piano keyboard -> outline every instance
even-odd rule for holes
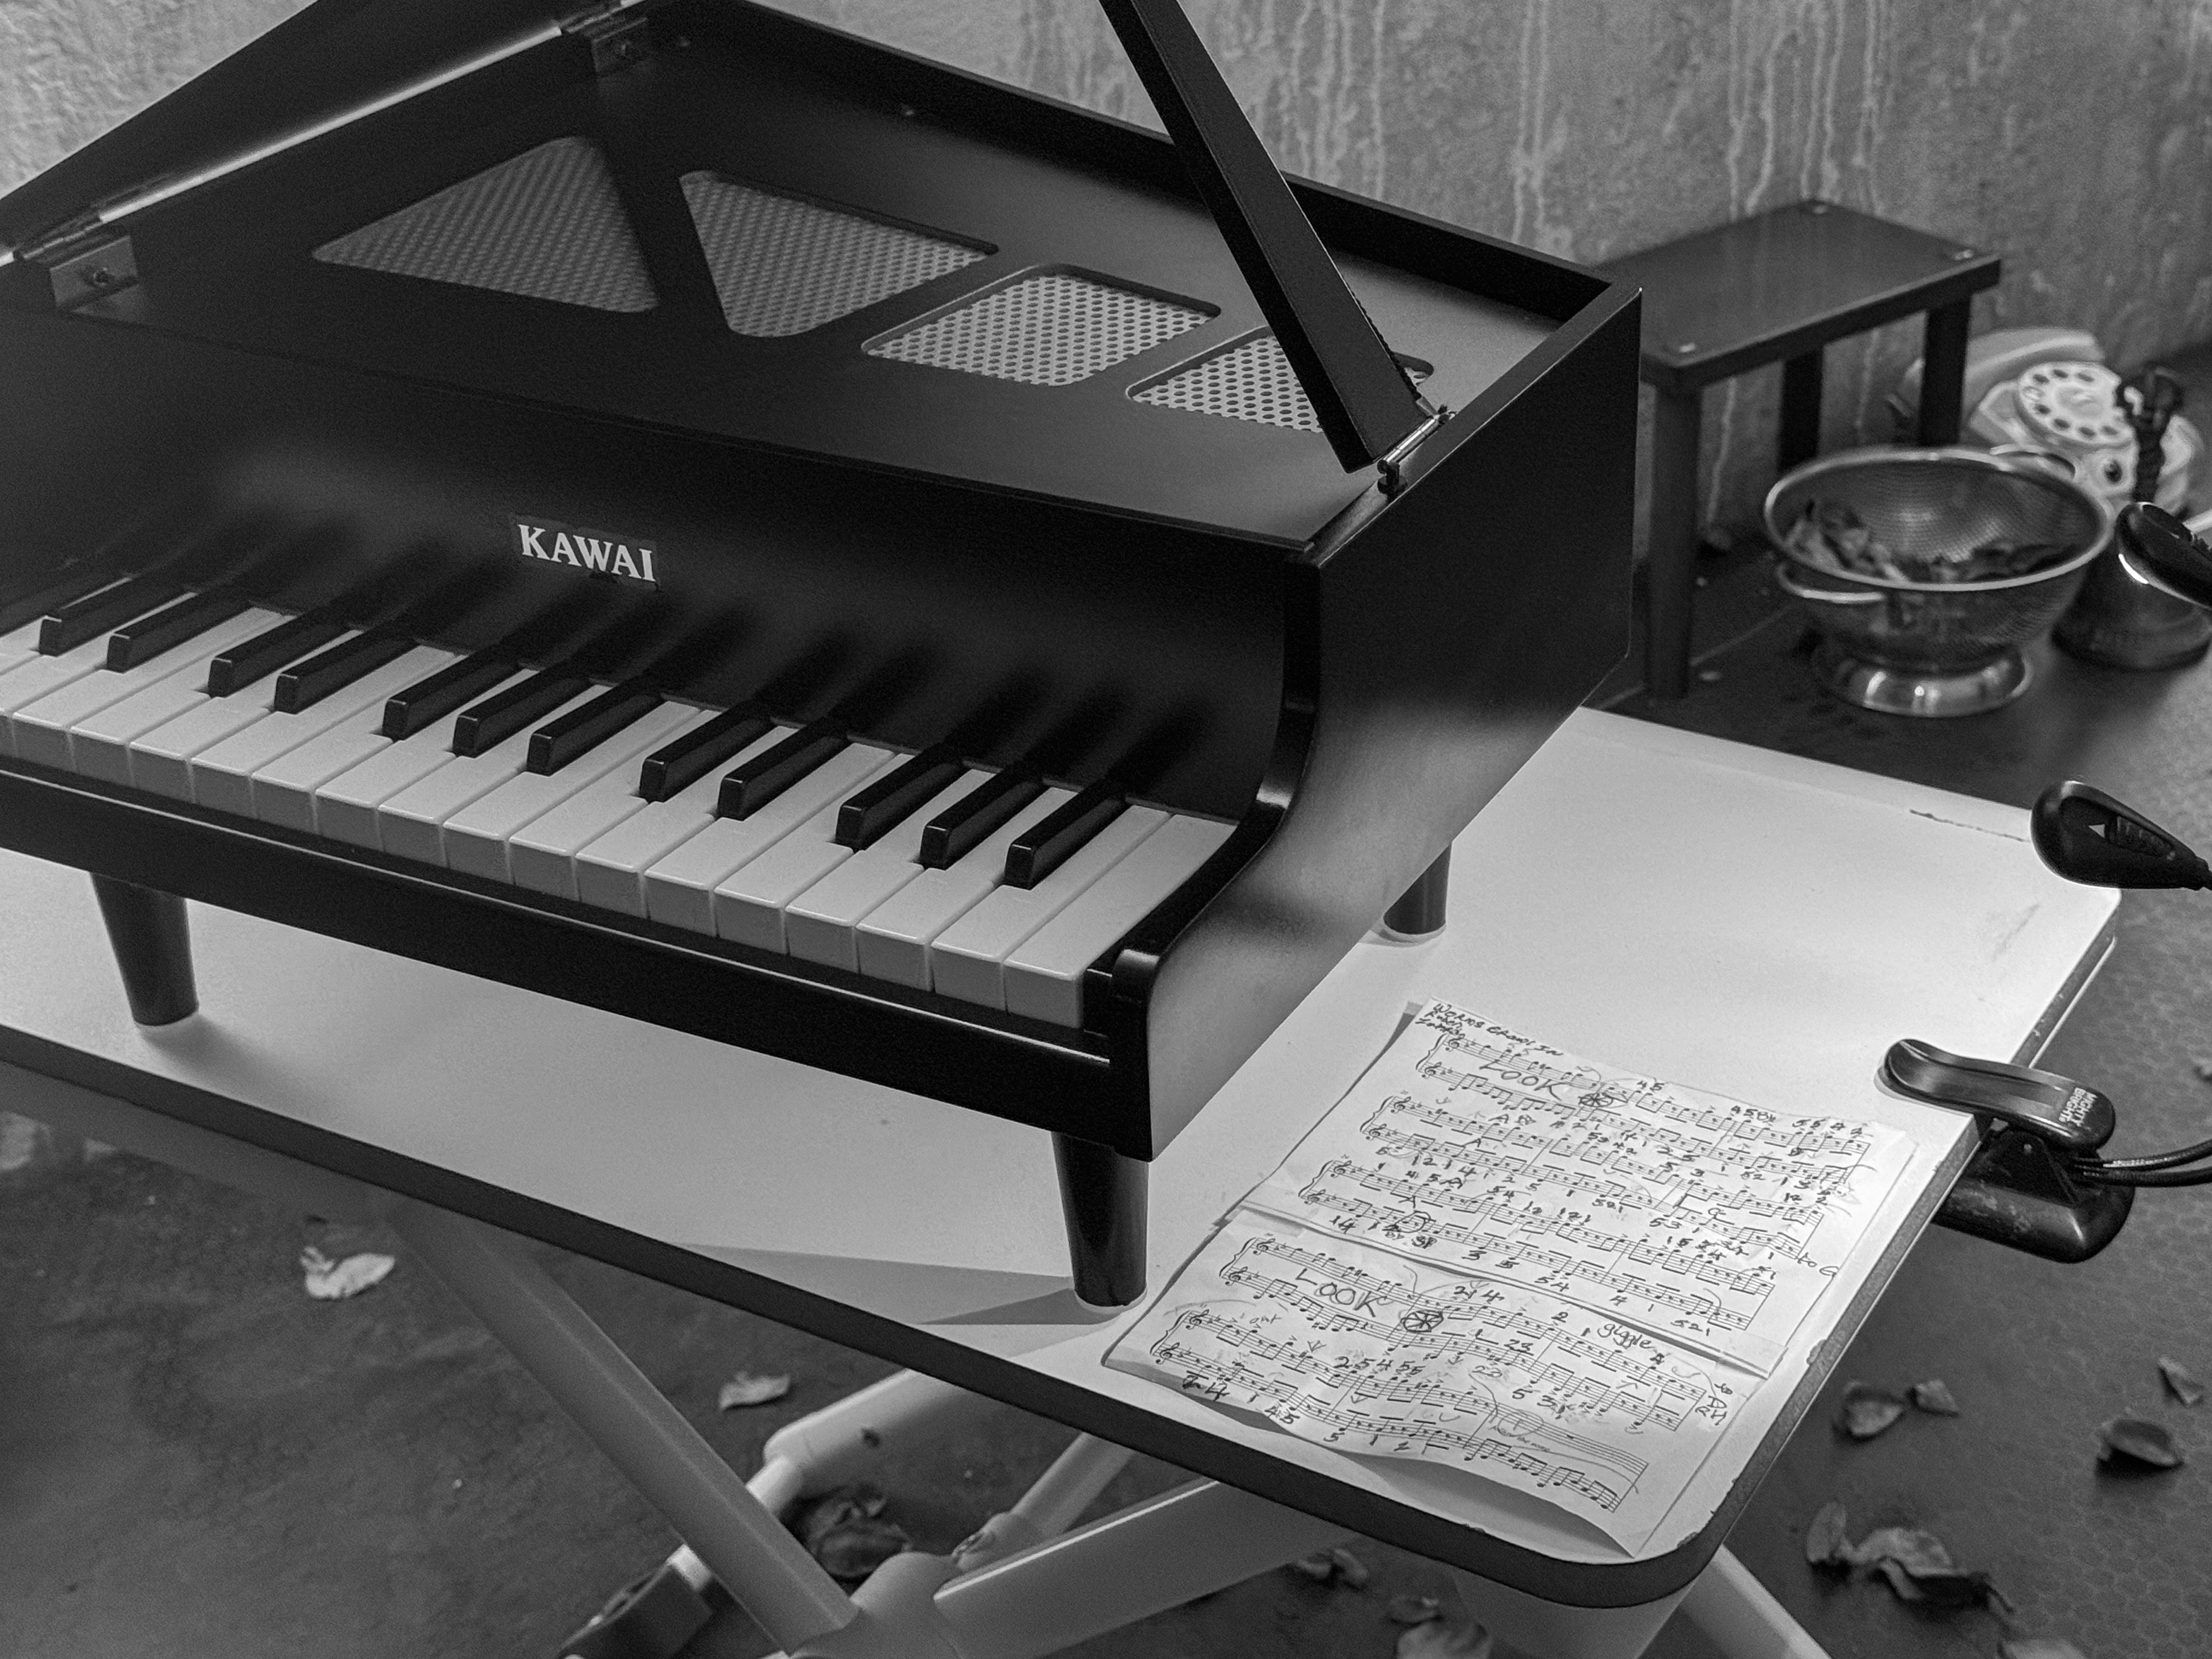
[[[0,635],[0,747],[20,759],[325,838],[1066,1026],[1081,1025],[1083,975],[1089,964],[1192,875],[1231,833],[1229,823],[1127,803],[1097,787],[1077,794],[1022,771],[994,772],[935,750],[912,757],[854,739],[825,722],[799,729],[754,708],[714,709],[556,667],[532,670],[485,652],[467,659],[382,630],[351,629],[140,576],[98,588]]]

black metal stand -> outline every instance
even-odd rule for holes
[[[1442,932],[1445,925],[1448,892],[1449,854],[1448,848],[1385,912],[1379,928],[1387,938],[1408,942],[1426,939]]]
[[[172,1024],[196,1012],[198,1004],[191,963],[187,917],[184,901],[176,896],[95,874],[91,878],[135,1021],[145,1026]]]
[[[1076,1292],[1083,1302],[1103,1308],[1125,1307],[1142,1294],[1146,1280],[1147,1165],[1098,1144],[1055,1133],[1053,1139]]]

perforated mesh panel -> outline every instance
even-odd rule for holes
[[[805,331],[985,258],[983,252],[924,234],[753,188],[702,172],[684,176],[683,188],[731,331],[751,337],[784,337]]]
[[[657,296],[605,161],[594,144],[571,136],[550,142],[316,249],[318,260],[616,312],[640,312],[653,307]]]
[[[872,355],[1038,385],[1066,386],[1136,355],[1206,321],[1206,313],[1076,276],[1056,272],[1029,277],[886,341],[867,347]]]
[[[1131,393],[1140,403],[1314,432],[1321,430],[1316,415],[1275,336],[1264,333],[1193,364],[1168,379]],[[1428,377],[1430,367],[1402,357],[1399,360],[1416,384]]]

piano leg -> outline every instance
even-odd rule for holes
[[[1385,912],[1379,929],[1387,938],[1405,942],[1421,941],[1441,933],[1445,927],[1449,854],[1449,847]]]
[[[198,1008],[185,902],[178,896],[95,873],[91,878],[134,1019],[144,1026],[167,1025],[191,1015]]]
[[[1136,1300],[1146,1287],[1146,1267],[1147,1165],[1103,1146],[1055,1133],[1053,1139],[1077,1295],[1086,1304],[1104,1308],[1122,1307]]]

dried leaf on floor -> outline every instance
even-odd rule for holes
[[[1821,1507],[1808,1527],[1804,1540],[1805,1556],[1809,1565],[1847,1566],[1852,1565],[1852,1554],[1847,1534],[1847,1517],[1845,1507],[1840,1501],[1832,1500]]]
[[[1902,1417],[1905,1409],[1903,1400],[1893,1393],[1856,1381],[1847,1383],[1836,1415],[1837,1431],[1856,1440],[1869,1440],[1887,1430]]]
[[[881,1563],[912,1547],[912,1540],[897,1524],[883,1516],[888,1499],[878,1488],[862,1483],[836,1488],[804,1505],[793,1516],[790,1525],[813,1557],[832,1577],[848,1587],[864,1581]]]
[[[2186,1407],[2197,1407],[2205,1397],[2205,1386],[2185,1367],[2177,1361],[2162,1356],[2157,1362],[2161,1378],[2167,1391],[2178,1402]]]
[[[1443,1617],[1438,1598],[1401,1594],[1391,1598],[1386,1607],[1386,1616],[1391,1622],[1408,1626],[1425,1624]]]
[[[1924,1413],[1953,1417],[1961,1413],[1959,1403],[1946,1383],[1939,1377],[1911,1384],[1909,1392],[1912,1403]]]
[[[1945,1546],[1933,1534],[1920,1529],[1900,1527],[1887,1527],[1870,1533],[1855,1547],[1849,1547],[1850,1559],[1856,1565],[1871,1565],[1887,1562],[1894,1563],[1912,1574],[1951,1571],[1956,1567]]]
[[[757,1376],[739,1371],[720,1387],[717,1399],[718,1410],[726,1411],[768,1403],[782,1398],[789,1393],[792,1381],[788,1376]]]
[[[1978,1607],[1991,1601],[2009,1607],[1984,1571],[1967,1571],[1951,1567],[1916,1571],[1899,1559],[1885,1559],[1878,1568],[1901,1601],[1950,1607]]]
[[[2162,1469],[2178,1468],[2186,1460],[2164,1425],[2144,1419],[2123,1416],[2110,1419],[2100,1426],[2099,1462],[2109,1464]]]
[[[2075,1644],[2063,1638],[2046,1635],[2006,1638],[2000,1645],[2001,1659],[2087,1659]]]
[[[324,1300],[344,1299],[358,1294],[381,1282],[397,1266],[393,1256],[362,1252],[336,1261],[312,1246],[303,1249],[299,1260],[305,1276],[305,1288],[311,1297]]]
[[[1347,1548],[1337,1547],[1298,1559],[1289,1564],[1290,1569],[1320,1584],[1340,1583],[1356,1590],[1364,1589],[1371,1576],[1367,1565]]]
[[[1491,1659],[1494,1642],[1486,1628],[1471,1621],[1438,1620],[1422,1623],[1401,1632],[1395,1648],[1396,1659]]]

